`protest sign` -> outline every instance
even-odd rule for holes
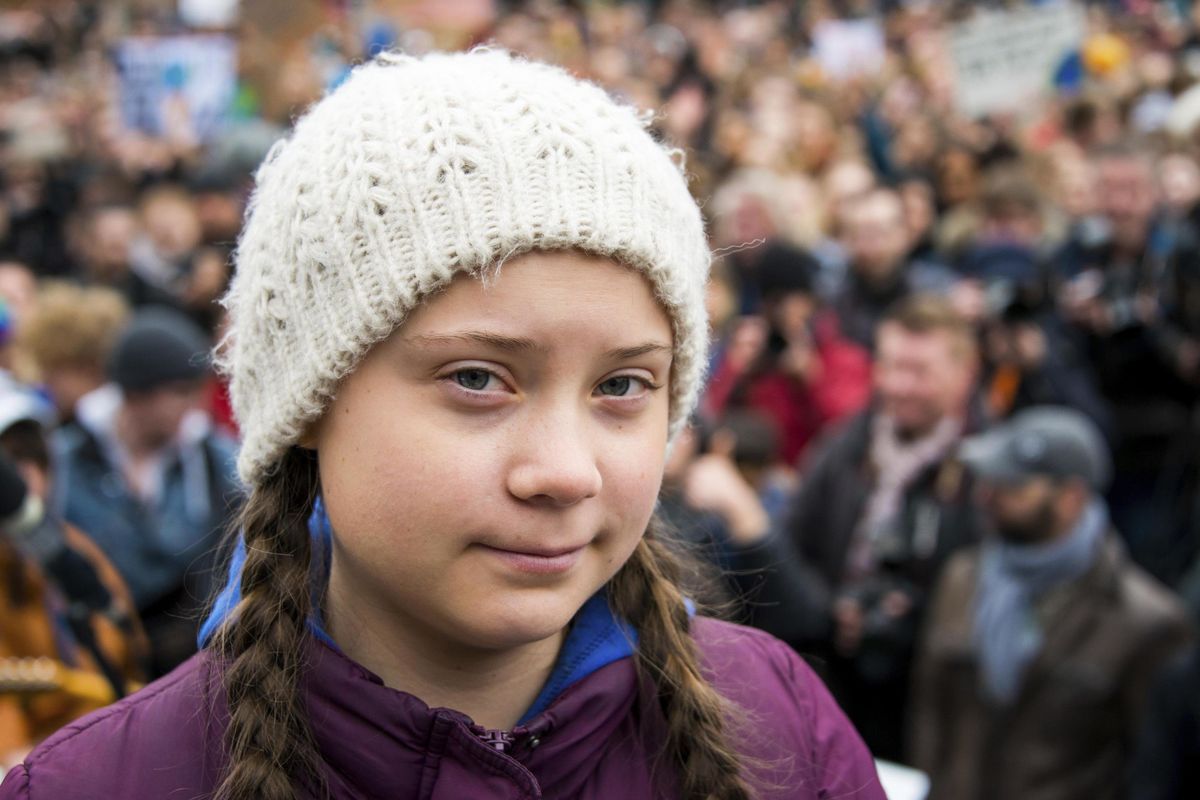
[[[116,48],[115,57],[119,82],[119,98],[122,121],[127,128],[156,136],[164,135],[173,122],[172,114],[183,115],[192,135],[203,142],[219,132],[224,122],[236,90],[236,47],[232,38],[224,34],[155,37],[132,37],[122,40]]]
[[[958,107],[966,114],[977,117],[991,113],[1011,111],[1026,107],[1053,86],[1055,75],[1068,59],[1080,49],[1087,28],[1083,10],[1073,3],[1061,2],[1004,11],[979,10],[969,19],[954,26],[950,33],[950,47],[955,70],[955,96]]]

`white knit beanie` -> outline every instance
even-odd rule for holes
[[[276,144],[259,169],[236,259],[236,276],[224,301],[232,326],[216,360],[230,378],[232,402],[244,438],[237,468],[248,487],[260,483],[328,406],[342,378],[421,301],[460,273],[479,274],[526,250],[574,249],[615,259],[646,274],[672,320],[675,352],[670,385],[671,438],[682,428],[696,401],[706,360],[707,334],[703,294],[710,258],[700,213],[672,153],[652,139],[642,115],[613,101],[600,87],[574,78],[559,68],[526,61],[497,50],[481,49],[466,53],[408,57],[388,54],[355,69],[343,83],[298,120],[291,138]]]

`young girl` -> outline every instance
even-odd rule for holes
[[[228,299],[232,330],[222,354],[244,440],[238,468],[251,493],[240,522],[244,546],[234,590],[217,606],[216,631],[198,656],[146,690],[61,731],[7,777],[0,798],[547,798],[884,798],[868,753],[824,688],[797,656],[767,635],[697,615],[677,583],[680,569],[652,518],[670,440],[685,423],[698,392],[706,351],[703,291],[709,260],[700,214],[670,153],[655,143],[638,114],[558,69],[479,49],[468,54],[378,58],[314,107],[260,167]]]

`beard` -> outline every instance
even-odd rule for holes
[[[1051,502],[1047,500],[1034,512],[1021,519],[1001,519],[992,514],[992,520],[996,533],[1006,542],[1019,545],[1036,544],[1051,539],[1057,527],[1055,514]]]

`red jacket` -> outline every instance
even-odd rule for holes
[[[867,406],[871,393],[871,359],[867,351],[841,334],[833,314],[821,314],[814,323],[812,335],[817,362],[812,380],[804,383],[776,367],[754,375],[741,372],[724,358],[713,369],[705,399],[705,411],[717,420],[730,408],[735,391],[740,395],[739,407],[760,412],[774,423],[779,435],[779,459],[790,465],[797,465],[807,445],[828,425],[857,413]]]

